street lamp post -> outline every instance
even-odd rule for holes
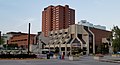
[[[28,35],[28,56],[30,52],[30,22],[29,24]]]

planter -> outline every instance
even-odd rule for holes
[[[112,54],[112,57],[120,57],[120,54]]]
[[[98,56],[94,56],[95,61],[96,60],[99,60],[103,58],[103,57]]]
[[[71,61],[75,60],[75,61],[80,59],[80,57],[78,56],[69,56],[69,60],[73,60]]]
[[[94,57],[95,60],[99,60],[103,58],[104,56],[101,54],[96,54]]]
[[[57,59],[57,55],[53,55],[53,58],[56,59]]]

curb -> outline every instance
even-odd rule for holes
[[[98,61],[105,62],[116,63],[120,64],[120,61],[116,61],[104,59]]]
[[[0,58],[0,60],[41,60],[43,59],[37,58]]]

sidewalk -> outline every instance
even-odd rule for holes
[[[117,63],[119,63],[120,65],[120,57],[115,57],[109,56],[105,56],[98,61],[106,62]]]

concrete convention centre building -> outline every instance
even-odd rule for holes
[[[48,50],[51,51],[55,51],[55,48],[58,47],[60,52],[65,54],[65,55],[69,54],[73,54],[72,53],[73,48],[74,50],[79,49],[83,49],[83,54],[87,54],[96,53],[98,47],[104,42],[104,43],[108,43],[109,41],[107,39],[111,34],[111,32],[106,30],[105,28],[106,28],[105,26],[95,25],[92,24],[84,20],[81,21],[82,24],[75,24],[75,10],[70,8],[69,7],[68,5],[62,6],[61,5],[55,6],[51,6],[53,5],[49,6],[45,8],[44,7],[44,11],[42,11],[42,32],[40,39],[41,40],[43,41],[41,42],[47,42],[44,44],[46,44],[44,48],[50,49]],[[43,33],[44,37],[43,39],[42,35]],[[47,41],[45,41],[43,40],[47,39]]]
[[[69,25],[71,26],[65,29],[58,30],[52,31],[49,32],[49,36],[47,36],[51,39],[50,40],[46,46],[44,47],[47,48],[51,51],[54,51],[56,47],[59,47],[60,52],[65,54],[66,56],[69,52],[71,54],[73,49],[77,49],[79,48],[83,49],[83,53],[85,54],[89,54],[96,53],[97,50],[96,50],[103,42],[107,43],[110,42],[106,39],[111,35],[111,32],[106,30],[93,27],[86,26],[84,25],[75,24],[73,25]]]

